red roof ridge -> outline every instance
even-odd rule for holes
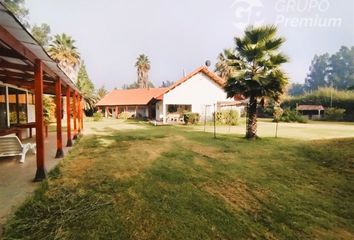
[[[212,71],[209,70],[208,67],[204,66],[200,66],[202,67],[199,67],[185,76],[183,77],[172,85],[163,93],[156,98],[157,99],[162,99],[162,96],[175,88],[188,80],[197,74],[201,72],[203,73],[209,77],[216,83],[220,86],[224,86],[226,82],[225,81],[224,79],[220,77]]]
[[[165,88],[142,88],[138,89],[115,89],[110,92],[99,101],[96,105],[99,106],[106,106],[127,105],[146,105],[151,99],[156,97],[160,95],[167,89]]]

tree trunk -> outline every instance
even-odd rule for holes
[[[257,98],[251,96],[249,101],[249,105],[247,110],[248,114],[247,124],[246,129],[247,127],[246,134],[246,138],[251,139],[255,139],[257,136]]]

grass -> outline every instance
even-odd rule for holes
[[[234,135],[222,135],[216,140],[211,138],[210,133],[196,132],[180,127],[155,127],[139,124],[137,129],[131,129],[135,124],[118,122],[123,130],[112,132],[110,128],[96,125],[94,135],[83,137],[76,146],[55,170],[50,173],[50,178],[43,182],[34,196],[21,206],[6,224],[4,239],[354,239],[354,227],[354,139],[317,140],[305,142],[297,140],[265,138],[252,142]]]
[[[278,137],[295,139],[304,140],[325,139],[340,138],[354,138],[354,122],[333,122],[315,121],[311,121],[305,124],[293,123],[285,123],[281,122],[278,126]],[[258,135],[261,137],[274,137],[275,135],[276,124],[270,119],[258,119]],[[217,125],[216,128],[217,133],[224,134],[236,134],[243,135],[246,128],[244,120],[242,118],[241,125],[228,127],[230,126]],[[204,131],[204,126],[199,125],[192,128],[197,131]],[[213,126],[209,124],[205,127],[207,132],[213,132]]]

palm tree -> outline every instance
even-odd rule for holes
[[[229,77],[224,88],[227,93],[228,97],[232,97],[238,94],[240,94],[249,99],[247,110],[248,117],[246,131],[246,138],[253,139],[257,137],[257,109],[258,103],[264,104],[266,98],[272,99],[278,103],[281,95],[283,94],[288,83],[288,79],[286,75],[282,70],[280,66],[288,61],[286,56],[279,52],[281,45],[285,42],[284,38],[276,36],[277,30],[276,26],[264,26],[262,27],[250,27],[246,29],[245,34],[242,38],[236,37],[235,40],[236,47],[234,52],[227,55],[228,64],[234,69],[233,75]]]
[[[76,80],[80,64],[80,55],[75,45],[75,41],[69,36],[64,33],[60,35],[55,35],[53,42],[49,46],[47,50],[49,55],[53,58],[54,61],[58,62],[60,67],[72,78],[70,79]]]
[[[234,52],[233,51],[232,49],[226,49],[228,50],[224,50],[223,53],[220,53],[217,59],[218,59],[218,61],[215,66],[215,71],[218,75],[219,76],[224,79],[227,79],[232,76],[234,69],[230,66],[228,64],[227,56]]]
[[[139,55],[135,64],[136,69],[137,67],[137,71],[138,77],[137,82],[139,86],[139,88],[148,88],[149,84],[149,80],[148,71],[149,71],[151,67],[150,62],[147,56],[143,54],[142,54],[140,55]]]

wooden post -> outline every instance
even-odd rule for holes
[[[37,151],[36,156],[37,169],[34,181],[41,181],[46,178],[47,174],[45,167],[44,144],[44,128],[43,105],[43,66],[41,60],[37,59],[35,61],[35,67],[34,71],[35,75],[35,81],[34,85],[35,89],[35,109],[36,131],[36,147]]]
[[[78,133],[82,132],[81,131],[81,100],[79,94],[76,95],[77,101],[77,112],[78,128]]]
[[[118,110],[118,106],[115,106],[115,109],[116,119],[118,119],[118,113],[119,115]]]
[[[66,102],[67,112],[66,110],[67,114],[67,147],[71,147],[72,146],[71,131],[71,106],[70,102],[71,94],[70,88],[71,87],[67,86],[66,93],[66,98],[67,104]]]
[[[61,84],[61,80],[58,78],[56,82],[56,87],[55,85],[56,91],[56,121],[57,145],[57,150],[55,158],[61,158],[64,156],[62,140],[62,122],[61,124],[62,116],[62,100],[61,102],[62,97]]]
[[[74,92],[73,95],[73,120],[74,130],[73,139],[76,139],[77,137],[77,121],[76,123],[77,117],[77,109],[76,104],[77,106],[76,101],[76,92]]]
[[[83,121],[84,123],[84,111],[83,104],[83,100],[82,95],[80,99],[81,113],[81,130],[83,130],[84,126]]]
[[[108,113],[109,109],[107,105],[105,108],[105,117],[108,118],[109,114]]]

